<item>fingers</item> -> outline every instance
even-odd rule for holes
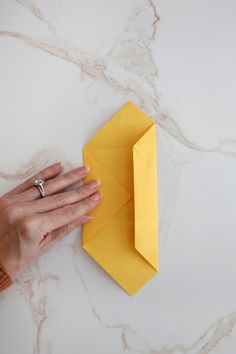
[[[43,213],[60,208],[64,207],[64,206],[78,202],[88,197],[94,193],[100,184],[100,180],[93,180],[88,183],[83,185],[77,189],[70,191],[57,194],[36,200],[26,203],[26,208],[33,213]]]
[[[46,237],[42,240],[40,244],[41,252],[43,253],[49,249],[54,243],[61,239],[77,227],[90,221],[94,218],[89,215],[84,215],[84,216],[72,222],[57,229],[52,232]]]
[[[46,196],[51,195],[57,193],[61,191],[84,178],[88,173],[89,171],[89,167],[87,166],[84,166],[77,168],[55,178],[49,180],[44,183],[44,187],[46,194]],[[35,200],[41,198],[41,194],[35,186],[32,186],[31,188],[24,192],[19,195],[20,200],[25,202]]]
[[[40,171],[40,172],[26,180],[26,181],[19,185],[15,188],[10,191],[11,192],[6,193],[3,197],[13,196],[13,195],[21,193],[27,190],[32,187],[33,184],[36,179],[40,179],[47,180],[56,176],[62,171],[63,167],[62,163],[61,162],[57,162],[57,163],[51,165]]]
[[[63,207],[46,213],[41,215],[40,220],[41,218],[41,224],[46,233],[48,233],[70,223],[78,219],[87,214],[98,205],[101,199],[101,195],[98,191],[89,197],[79,202],[69,205]]]

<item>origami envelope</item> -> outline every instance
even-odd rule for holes
[[[84,165],[90,165],[90,172],[85,182],[93,178],[99,178],[101,182],[100,190],[103,195],[101,202],[96,209],[91,212],[94,219],[83,226],[83,247],[100,266],[123,288],[131,295],[135,294],[147,281],[158,272],[158,236],[157,207],[157,172],[156,141],[156,122],[129,101],[103,126],[85,146],[83,150]]]

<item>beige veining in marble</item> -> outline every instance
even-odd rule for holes
[[[69,66],[73,65],[78,75],[71,79],[70,91],[65,89],[64,96],[78,97],[78,103],[73,99],[70,124],[66,125],[67,117],[63,116],[64,127],[69,130],[77,127],[77,144],[66,136],[67,140],[55,140],[53,126],[49,124],[52,141],[46,140],[46,146],[38,149],[40,138],[35,131],[27,131],[27,124],[32,118],[25,108],[23,101],[13,115],[15,120],[27,115],[22,129],[33,135],[32,146],[19,147],[21,161],[9,161],[7,153],[1,153],[0,160],[1,190],[6,191],[10,184],[15,185],[54,161],[63,160],[66,171],[81,162],[80,140],[84,141],[104,122],[127,100],[131,100],[155,119],[158,125],[158,136],[160,232],[160,254],[161,260],[159,276],[131,301],[124,294],[96,265],[81,249],[81,229],[76,230],[20,277],[17,283],[7,292],[0,295],[0,352],[4,354],[64,354],[66,350],[73,354],[139,353],[148,354],[235,354],[236,342],[235,287],[233,275],[236,271],[233,253],[236,247],[234,211],[236,195],[234,185],[235,176],[236,141],[235,130],[230,136],[222,130],[217,143],[205,145],[189,136],[186,126],[176,112],[163,104],[163,98],[168,97],[170,102],[176,102],[171,93],[163,89],[163,81],[171,79],[165,76],[165,69],[158,59],[172,52],[168,44],[178,50],[175,39],[185,42],[187,31],[192,32],[194,28],[181,28],[181,23],[187,17],[194,16],[199,19],[199,31],[192,33],[193,37],[199,35],[196,45],[206,58],[203,64],[210,69],[211,59],[200,44],[204,41],[200,26],[206,14],[218,38],[224,38],[224,31],[232,25],[232,45],[236,27],[231,21],[230,13],[236,8],[232,0],[215,2],[178,0],[175,4],[154,0],[130,0],[112,4],[117,7],[118,20],[114,17],[114,27],[105,29],[114,36],[109,37],[101,49],[94,50],[97,38],[89,44],[90,50],[84,49],[82,43],[87,33],[101,24],[101,20],[114,15],[108,1],[94,2],[69,1],[19,0],[9,2],[0,0],[0,50],[6,53],[21,44],[20,50],[24,53],[24,70],[23,77],[27,78],[27,63],[36,60],[30,53],[40,57],[36,63],[37,70],[44,75],[45,84],[34,88],[36,97],[41,98],[48,121],[58,124],[58,112],[64,108],[60,101],[52,108],[49,101],[43,101],[41,93],[52,80],[52,88],[57,92],[56,76],[46,76],[40,65],[48,66],[48,71],[61,60],[65,62],[56,75],[71,75]],[[0,84],[3,94],[7,85],[28,91],[26,83],[17,79],[9,83],[1,71],[3,79]],[[83,34],[74,24],[72,37],[67,29],[70,16],[73,23],[84,23]],[[190,102],[191,107],[186,118],[191,121],[198,98],[192,94]],[[96,12],[96,22],[83,22],[83,12]],[[184,95],[185,84],[188,74],[187,68],[179,84],[180,95]],[[220,4],[224,21],[215,29],[213,19],[219,14]],[[213,91],[208,93],[211,100],[227,102],[227,97],[220,97]],[[23,316],[20,325],[11,309],[13,303]],[[6,312],[12,324],[11,334],[5,331]],[[192,47],[187,43],[183,55],[187,67],[188,52]],[[203,127],[200,133],[210,138],[211,130]],[[205,86],[204,78],[200,77],[193,85]],[[11,67],[0,61],[0,69],[11,71]],[[206,122],[212,120],[202,107],[202,115]],[[230,72],[228,62],[222,63],[226,73]],[[31,333],[33,323],[32,345],[25,332]],[[1,115],[8,115],[8,108],[2,108]],[[5,127],[12,124],[10,114]],[[8,107],[12,104],[11,97],[7,97]],[[17,137],[17,132],[13,132],[11,142]],[[172,25],[165,29],[169,17]],[[17,12],[14,27],[11,20]],[[227,118],[227,108],[225,103],[225,115],[222,120]],[[102,8],[107,8],[108,13],[102,12]],[[173,37],[179,29],[178,37]],[[48,56],[44,62],[42,55]]]

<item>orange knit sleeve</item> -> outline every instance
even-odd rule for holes
[[[2,291],[11,285],[12,283],[10,276],[9,276],[3,266],[0,263],[0,292]]]

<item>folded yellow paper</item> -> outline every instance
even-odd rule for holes
[[[98,178],[102,181],[100,189],[103,195],[101,203],[91,214],[95,219],[83,226],[83,247],[106,272],[123,288],[131,295],[135,294],[147,281],[158,272],[158,243],[157,198],[157,167],[156,144],[156,122],[149,117],[132,103],[128,102],[111,118],[85,146],[83,150],[84,165],[90,165],[90,172],[85,182],[93,178]]]

